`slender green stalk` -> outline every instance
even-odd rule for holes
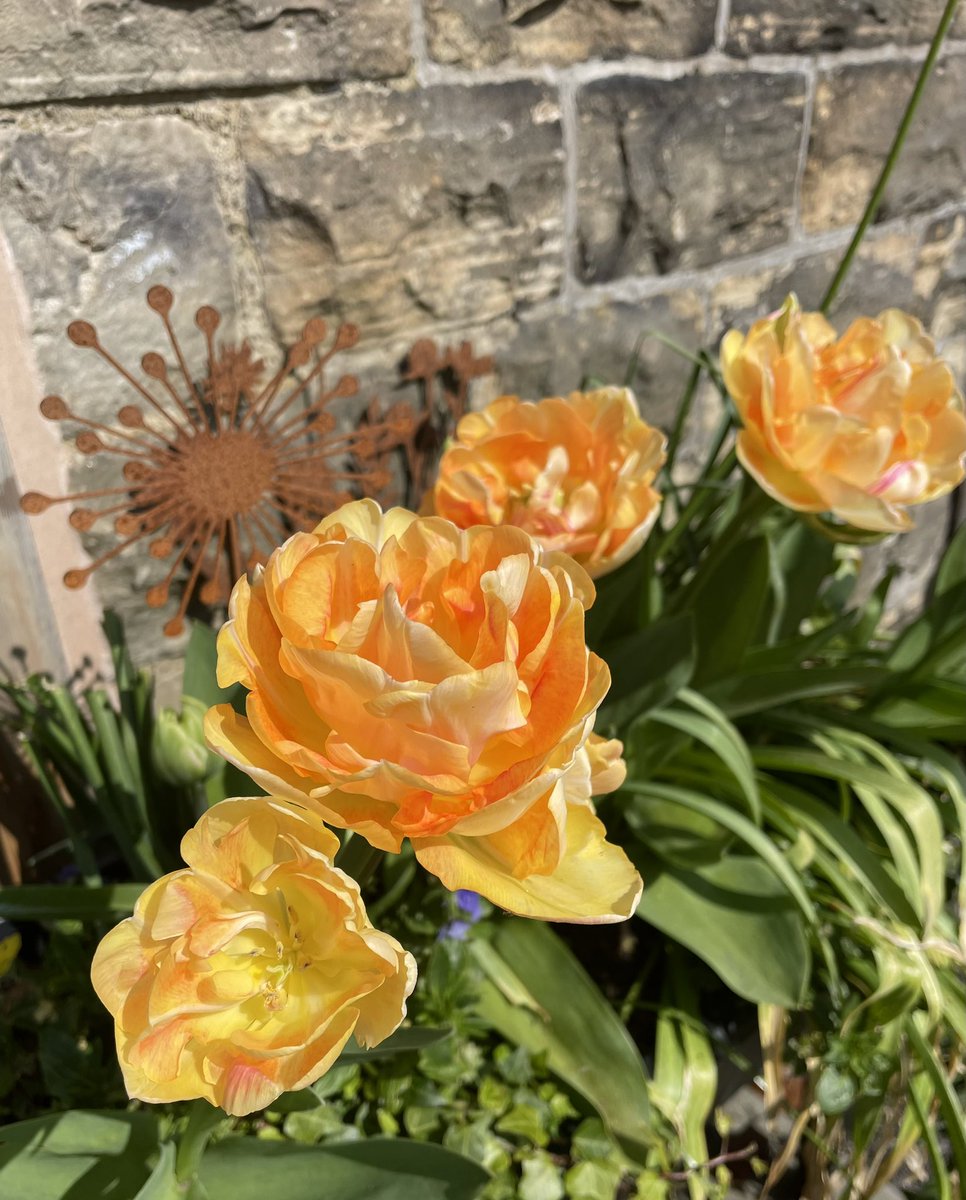
[[[947,0],[943,13],[884,165],[851,241],[821,303],[821,312],[827,313],[834,301],[847,275],[859,247],[881,204],[887,186],[900,155],[926,86],[954,17],[960,0]]]
[[[692,368],[683,396],[679,405],[674,425],[667,444],[666,458],[663,470],[664,477],[669,480],[672,473],[677,452],[682,438],[684,427],[689,416],[703,369],[702,365],[696,362]]]
[[[203,1155],[214,1129],[225,1119],[226,1113],[204,1100],[199,1099],[192,1103],[187,1127],[180,1139],[177,1152],[175,1171],[179,1184],[189,1184],[196,1177]]]
[[[337,856],[335,865],[356,881],[361,890],[373,873],[381,858],[383,852],[369,844],[361,835],[351,834]]]

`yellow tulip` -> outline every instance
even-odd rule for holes
[[[208,712],[208,743],[267,790],[306,802],[328,823],[356,831],[376,847],[395,852],[408,837],[420,862],[452,889],[473,889],[512,913],[548,919],[588,922],[619,921],[635,910],[641,880],[622,851],[607,842],[590,797],[621,785],[624,773],[620,744],[591,734],[595,713],[609,686],[608,668],[584,644],[584,612],[594,598],[593,583],[573,559],[541,549],[526,532],[513,527],[458,529],[449,522],[396,509],[383,514],[374,500],[348,503],[311,532],[293,535],[253,577],[237,583],[218,643],[218,678],[223,687],[239,682],[249,691],[245,718],[225,704]]]
[[[91,964],[94,990],[114,1017],[118,1057],[129,1096],[154,1103],[203,1098],[235,1116],[266,1107],[284,1091],[307,1087],[332,1065],[352,1033],[364,1046],[376,1045],[399,1026],[415,981],[415,962],[395,939],[372,928],[355,882],[331,864],[339,842],[315,814],[281,799],[228,799],[210,809],[181,842],[187,868],[165,875],[144,891],[133,914],[104,937]]]
[[[966,426],[963,401],[948,365],[936,356],[934,346],[916,319],[894,308],[874,319],[860,318],[840,337],[820,313],[804,312],[792,295],[779,312],[756,322],[746,336],[734,329],[722,340],[721,361],[724,379],[744,424],[736,442],[740,462],[768,494],[787,507],[806,512],[830,512],[847,523],[864,530],[899,532],[913,527],[907,508],[945,494],[965,478]]]
[[[543,547],[568,553],[596,579],[630,559],[644,543],[659,513],[661,497],[652,485],[664,461],[665,438],[641,419],[633,393],[624,388],[606,388],[532,403],[510,396],[499,398],[482,411],[462,417],[454,441],[442,455],[436,482],[422,506],[464,528],[479,524],[512,525],[527,530]]]

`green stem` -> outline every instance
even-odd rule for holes
[[[691,372],[677,412],[675,423],[667,444],[666,459],[663,470],[664,479],[670,480],[677,452],[683,433],[684,427],[690,412],[703,369],[701,363],[695,363]]]
[[[343,871],[357,882],[361,890],[372,875],[381,858],[383,851],[370,845],[361,835],[351,833],[336,858],[335,864],[337,868]]]
[[[225,1119],[225,1112],[204,1100],[199,1099],[192,1103],[187,1126],[179,1141],[176,1158],[175,1171],[178,1181],[183,1184],[190,1183],[197,1175],[205,1149],[215,1128]]]
[[[698,485],[695,486],[689,501],[681,511],[674,524],[667,532],[658,546],[658,557],[663,561],[667,561],[671,551],[687,531],[695,519],[710,502],[716,508],[719,497],[715,496],[715,489],[700,486],[705,483],[714,483],[725,480],[733,471],[737,461],[733,451],[719,464],[710,471],[706,468]]]
[[[859,247],[881,204],[887,186],[900,155],[926,86],[958,7],[959,0],[947,0],[943,13],[885,163],[850,243],[821,303],[821,312],[827,313],[835,299],[847,275]]]

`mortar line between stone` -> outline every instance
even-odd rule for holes
[[[802,192],[806,173],[817,83],[817,71],[814,65],[805,71],[805,95],[803,108],[801,140],[792,201],[792,209],[790,225],[792,243],[802,239],[806,235],[801,222],[802,206]]]
[[[810,68],[824,71],[837,68],[885,63],[921,63],[927,52],[927,46],[886,46],[848,49],[832,53],[773,55],[757,54],[744,58],[731,57],[715,49],[703,55],[670,62],[634,55],[617,61],[591,60],[566,69],[575,85],[599,79],[626,76],[671,81],[695,73],[708,75],[733,74],[801,73]],[[42,109],[99,108],[141,108],[148,110],[197,101],[236,101],[267,96],[281,96],[305,88],[318,95],[337,94],[345,88],[342,82],[298,78],[284,83],[215,86],[206,89],[188,88],[74,97],[0,101],[0,114]],[[554,68],[543,65],[490,67],[477,70],[435,63],[429,58],[421,0],[410,0],[413,19],[413,50],[417,82],[423,87],[441,84],[465,85],[527,81],[546,83],[555,76]],[[393,91],[411,87],[412,75],[388,79],[345,81]],[[966,39],[947,40],[942,53],[942,60],[966,55]]]
[[[433,74],[429,58],[425,19],[422,0],[411,0],[410,13],[411,18],[410,41],[410,47],[416,80],[420,86],[426,86],[430,81]]]
[[[563,283],[561,299],[565,307],[569,309],[577,289],[577,273],[576,248],[578,225],[578,203],[577,196],[579,172],[578,143],[578,120],[576,98],[576,85],[567,73],[561,73],[556,81],[561,113],[561,133],[564,158],[563,225]]]
[[[726,45],[731,13],[731,0],[719,0],[714,29],[714,44],[716,49],[723,51]]]
[[[776,267],[793,266],[804,258],[844,248],[852,235],[852,226],[846,226],[793,240],[750,255],[732,258],[701,268],[692,268],[657,276],[631,276],[588,285],[575,280],[572,306],[578,310],[604,301],[635,302],[686,288],[694,289],[711,288],[738,275]],[[952,201],[921,213],[898,217],[875,226],[868,232],[867,241],[871,244],[898,232],[924,233],[933,222],[966,212],[966,205],[961,201]]]

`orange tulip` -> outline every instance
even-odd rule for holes
[[[809,512],[829,512],[857,528],[898,533],[913,527],[907,508],[950,492],[965,476],[966,426],[963,401],[947,363],[936,357],[934,345],[914,318],[896,309],[855,321],[840,338],[820,313],[803,312],[792,295],[779,312],[754,324],[747,335],[731,330],[722,341],[721,360],[725,382],[744,424],[736,442],[740,462],[770,496],[792,509]]]
[[[132,915],[104,937],[94,957],[91,976],[97,994],[114,1017],[118,1055],[129,1096],[154,1103],[202,1097],[233,1115],[244,1115],[270,1104],[284,1091],[306,1087],[330,1068],[352,1033],[364,1046],[376,1045],[399,1026],[415,981],[415,962],[393,938],[372,928],[355,882],[331,864],[339,842],[316,815],[281,799],[229,799],[212,807],[184,837],[181,849],[188,867],[162,877],[143,892]]]
[[[652,485],[664,461],[665,437],[641,419],[633,393],[623,388],[604,388],[534,403],[507,396],[497,399],[481,412],[466,414],[458,425],[455,440],[442,455],[436,484],[424,501],[424,511],[434,512],[464,529],[476,524],[513,525],[525,529],[545,548],[570,553],[595,579],[615,569],[639,551],[657,518],[662,498]]]
[[[641,880],[622,851],[606,842],[590,797],[619,786],[624,774],[620,744],[591,734],[595,712],[609,686],[608,668],[584,644],[584,613],[595,593],[586,573],[566,556],[544,551],[523,530],[514,527],[459,529],[446,521],[395,509],[383,514],[374,500],[349,503],[323,521],[313,533],[297,533],[275,552],[250,583],[242,578],[232,594],[229,620],[218,637],[218,680],[225,687],[240,681],[249,691],[245,718],[225,704],[209,711],[206,727],[209,744],[268,790],[302,800],[330,824],[353,829],[379,848],[395,852],[408,837],[420,862],[452,889],[474,889],[505,909],[534,918],[592,922],[621,920],[635,910]]]

